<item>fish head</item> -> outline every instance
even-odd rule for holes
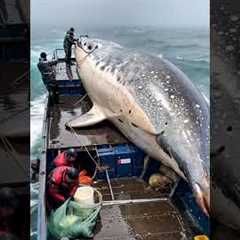
[[[179,168],[190,185],[196,200],[198,204],[206,215],[209,215],[210,209],[210,177],[209,154],[209,145],[208,128],[202,130],[204,131],[199,134],[196,125],[193,127],[184,126],[180,123],[177,125],[173,125],[172,126],[170,122],[170,126],[157,136],[157,141],[162,149],[172,158],[177,162]]]
[[[82,59],[84,58],[95,51],[99,46],[98,46],[97,42],[92,39],[86,38],[80,38],[77,43],[76,46],[76,50],[78,58]]]
[[[190,102],[186,97],[184,104],[183,104],[179,114],[179,109],[171,110],[166,121],[167,125],[163,129],[157,136],[157,141],[160,146],[169,156],[169,157],[174,159],[185,178],[188,182],[194,194],[196,201],[205,214],[209,216],[210,210],[210,181],[209,136],[209,109],[207,103],[201,99],[193,98]]]

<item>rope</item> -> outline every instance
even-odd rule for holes
[[[96,175],[97,169],[100,170],[101,168],[98,162],[95,161],[95,159],[97,156],[99,160],[99,158],[98,153],[94,158],[91,154],[85,145],[83,145],[79,148],[81,149],[82,148],[86,149],[85,150],[88,154],[90,158],[96,166],[95,173],[94,171],[93,179]],[[69,127],[73,136],[77,139],[77,140],[81,145],[81,142],[78,135],[75,130],[71,127]],[[82,98],[75,103],[74,104],[75,106],[78,102],[79,104],[87,95],[86,93]],[[95,149],[96,153],[98,152]],[[59,109],[61,110],[60,106]]]
[[[95,167],[95,169],[94,173],[92,177],[92,179],[95,179],[97,172],[97,167]]]
[[[16,158],[17,154],[18,154],[17,152],[12,145],[8,140],[6,137],[2,136],[0,136],[0,137],[5,148],[4,149],[5,151],[9,156],[10,157],[14,160],[15,160],[15,163],[23,170],[24,174],[28,174],[28,171],[23,167],[21,162],[20,162],[18,158]]]
[[[30,71],[26,71],[26,72],[22,74],[22,75],[17,78],[16,79],[12,84],[13,85],[17,85],[21,83],[20,79],[21,80],[22,79],[26,80],[24,78],[29,72]]]
[[[95,159],[97,156],[99,160],[99,157],[97,151],[95,150],[97,154],[95,157],[93,157],[85,145],[83,145],[79,147],[81,148],[79,149],[83,148],[81,149],[85,149],[85,150],[89,156],[90,158],[96,166],[96,169],[92,178],[94,178],[96,175],[97,170],[100,170],[101,168],[101,167],[98,162],[95,161]],[[71,127],[69,126],[70,129],[72,134],[77,140],[81,145],[80,137],[79,139],[79,137],[75,130]],[[87,94],[83,96],[79,101],[79,102],[83,100],[87,95]],[[60,109],[61,111],[61,108]]]
[[[86,94],[77,101],[73,104],[75,106],[83,101],[87,96],[87,94]]]
[[[96,156],[98,160],[98,164],[100,165],[100,160],[98,152],[95,146]],[[96,177],[97,171],[97,166],[95,169],[94,175],[93,173],[92,179],[94,179]]]
[[[96,167],[93,175],[92,178],[93,179],[96,177],[97,171],[98,170],[100,169],[100,165],[95,161],[95,159],[97,156],[99,160],[99,158],[98,154],[94,157],[91,155],[86,146],[82,145],[84,146],[81,146],[81,148],[85,148],[85,149],[88,154],[90,158],[94,163]],[[79,137],[76,132],[72,127],[70,127],[72,135],[77,139],[79,143],[81,143]],[[96,152],[97,154],[97,151]]]
[[[97,163],[90,153],[85,145],[81,146],[85,149],[88,154],[90,158],[94,163],[98,169],[101,169],[100,165]],[[76,132],[71,126],[70,128],[73,135],[74,137],[75,135],[75,137],[80,144],[81,142],[81,140],[80,142],[79,137]]]
[[[85,61],[88,56],[90,56],[90,54],[92,54],[97,48],[98,50],[98,45],[96,45],[94,49],[92,51],[88,52],[82,47],[81,42],[80,44],[78,41],[77,46],[83,50],[87,55],[82,59],[83,60],[78,62],[80,62],[79,65],[80,65]]]

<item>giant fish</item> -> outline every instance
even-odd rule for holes
[[[153,158],[160,161],[188,181],[199,205],[205,213],[209,214],[210,191],[209,184],[209,107],[204,97],[183,72],[167,60],[147,53],[141,53],[131,49],[125,48],[115,43],[97,39],[81,38],[74,47],[78,73],[83,85],[93,104],[92,109],[85,114],[75,118],[66,123],[67,127],[75,128],[84,127],[96,124],[106,119],[112,122],[127,138]]]

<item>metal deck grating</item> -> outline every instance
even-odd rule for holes
[[[111,179],[111,184],[115,200],[139,199],[150,198],[154,198],[167,197],[169,193],[167,192],[164,193],[156,192],[149,188],[145,182],[137,178],[122,178],[120,179]],[[103,201],[107,201],[111,200],[111,194],[109,188],[105,180],[101,180],[94,184],[94,186],[102,193],[103,197]]]
[[[167,240],[171,239],[182,240],[185,234],[185,230],[182,223],[181,224],[181,219],[170,202],[166,201],[160,201],[158,202],[150,203],[128,204],[119,206],[118,205],[103,207],[101,211],[99,220],[94,239],[104,240],[107,239],[136,239]]]
[[[136,178],[127,179],[112,179],[111,183],[115,198],[118,196],[120,190],[125,197],[122,199],[127,199],[128,196],[132,199],[136,199],[139,197],[147,199],[150,198],[163,197],[162,200],[152,202],[130,203],[122,205],[115,204],[115,205],[102,207],[95,231],[94,240],[183,240],[192,239],[187,229],[178,210],[171,202],[165,198],[166,194],[147,189],[146,183]],[[95,183],[95,187],[102,192],[105,200],[109,198],[107,191],[108,185],[106,181],[102,181]],[[138,191],[138,195],[134,194]]]

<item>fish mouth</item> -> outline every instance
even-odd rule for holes
[[[193,186],[194,191],[196,200],[198,204],[202,210],[206,215],[207,216],[209,217],[210,215],[210,198],[208,193],[204,192],[198,183],[195,183]]]
[[[208,177],[207,178],[205,172],[202,172],[201,166],[200,168],[198,164],[198,166],[195,166],[195,169],[191,168],[192,171],[188,170],[190,169],[185,169],[186,179],[188,182],[191,188],[196,201],[196,202],[201,209],[204,214],[208,217],[210,217],[210,189]]]

